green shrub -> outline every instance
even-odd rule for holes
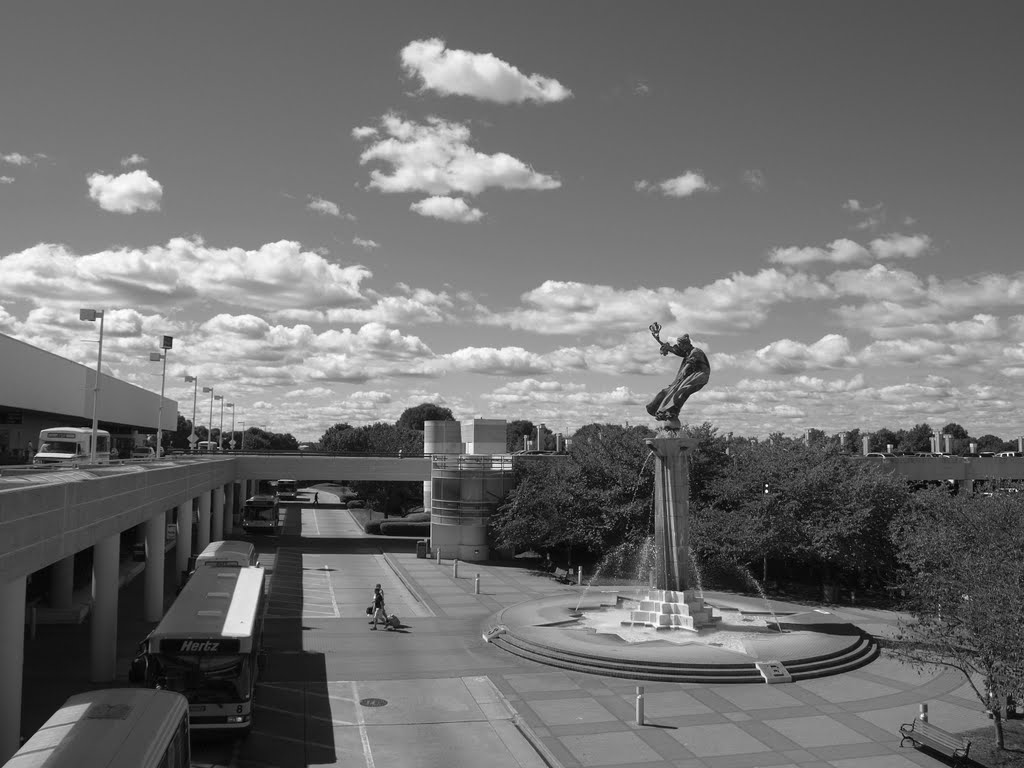
[[[430,522],[431,513],[421,512],[414,513],[410,513],[402,519],[407,522]]]
[[[350,509],[361,508],[365,508],[366,504],[365,500],[361,499],[354,499],[347,502],[346,506]]]
[[[375,535],[381,535],[382,533],[381,527],[383,521],[379,520],[368,520],[364,525],[364,529],[365,533]]]
[[[416,536],[425,537],[430,535],[430,526],[429,522],[408,522],[405,520],[398,520],[394,521],[384,521],[379,524],[380,533],[384,535],[399,536]],[[367,526],[367,533],[371,532]]]

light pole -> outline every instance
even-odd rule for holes
[[[231,432],[231,438],[229,442],[229,447],[233,452],[235,445],[234,435],[235,427],[235,403],[226,403],[227,407],[231,408],[232,413]]]
[[[166,369],[167,355],[173,344],[173,337],[169,336],[161,336],[161,349],[165,351],[163,353],[155,352],[150,352],[150,361],[163,361],[161,382],[160,401],[158,411],[158,420],[156,454],[157,459],[162,456],[162,415],[164,400]]]
[[[96,368],[96,374],[93,391],[92,420],[92,432],[90,458],[91,463],[95,464],[96,460],[98,417],[98,400],[100,389],[102,350],[104,322],[104,310],[86,309],[82,308],[80,312],[80,320],[94,322],[98,316],[100,320],[100,326],[98,352]]]
[[[220,423],[218,439],[218,451],[223,451],[223,433],[224,399],[222,395],[215,395],[214,399],[221,402],[220,415]]]
[[[194,390],[193,407],[191,433],[189,437],[190,450],[195,450],[195,444],[197,440],[195,428],[196,415],[197,393],[198,390],[197,377],[186,375],[184,379],[186,383],[190,382],[194,382]]]
[[[212,387],[203,387],[203,393],[211,392],[210,409],[210,413],[208,431],[208,439],[207,443],[208,447],[207,452],[212,452],[212,426],[213,408],[214,394],[213,396],[214,388]]]

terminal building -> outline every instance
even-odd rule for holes
[[[96,383],[96,370],[0,333],[0,464],[30,463],[41,430],[56,427],[88,427],[92,425],[94,388]],[[176,401],[164,398],[162,409],[160,395],[119,380],[107,374],[100,374],[97,410],[98,428],[109,431],[114,447],[125,454],[146,435],[157,432],[159,417],[162,430],[172,432],[177,429],[178,410]]]

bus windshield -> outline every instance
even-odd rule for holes
[[[240,655],[223,656],[213,655],[195,655],[169,656],[160,654],[153,658],[158,686],[163,689],[185,694],[191,704],[231,702],[248,699],[252,686],[250,657]]]
[[[38,451],[40,453],[67,454],[76,454],[78,451],[78,444],[71,441],[51,441],[40,444]]]
[[[273,503],[257,502],[250,502],[246,504],[244,515],[247,519],[270,521],[277,521],[277,508]]]

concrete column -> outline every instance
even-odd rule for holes
[[[648,438],[645,443],[655,456],[655,545],[657,560],[656,589],[682,591],[690,588],[689,543],[689,456],[697,447],[698,441],[693,438]]]
[[[147,520],[145,524],[146,549],[145,584],[145,603],[144,610],[146,621],[157,622],[163,617],[163,603],[165,560],[165,515],[161,513]]]
[[[211,541],[221,541],[224,537],[224,517],[225,495],[224,486],[218,486],[212,490],[213,504],[212,509],[211,532]]]
[[[74,564],[75,556],[72,554],[54,563],[51,568],[50,579],[49,601],[51,608],[67,609],[72,607],[74,579]]]
[[[0,762],[5,763],[20,747],[20,738],[24,652],[26,592],[27,581],[25,576],[20,576],[9,582],[0,583],[0,615],[3,619],[0,623]]]
[[[95,682],[108,682],[114,680],[116,673],[116,652],[119,575],[119,554],[120,536],[116,534],[99,541],[94,545],[93,562],[93,604],[90,618],[91,644],[91,670],[90,681]]]
[[[236,484],[232,482],[226,485],[224,520],[224,535],[230,535],[233,531],[233,524],[236,494]]]
[[[862,455],[866,456],[870,451],[870,436],[866,435],[862,437]]]
[[[192,526],[192,503],[191,499],[177,507],[176,569],[180,586],[182,574],[188,569],[188,561],[191,554]]]
[[[210,544],[211,524],[211,500],[212,492],[208,491],[203,493],[198,497],[199,501],[198,514],[198,529],[196,546],[198,555]]]

